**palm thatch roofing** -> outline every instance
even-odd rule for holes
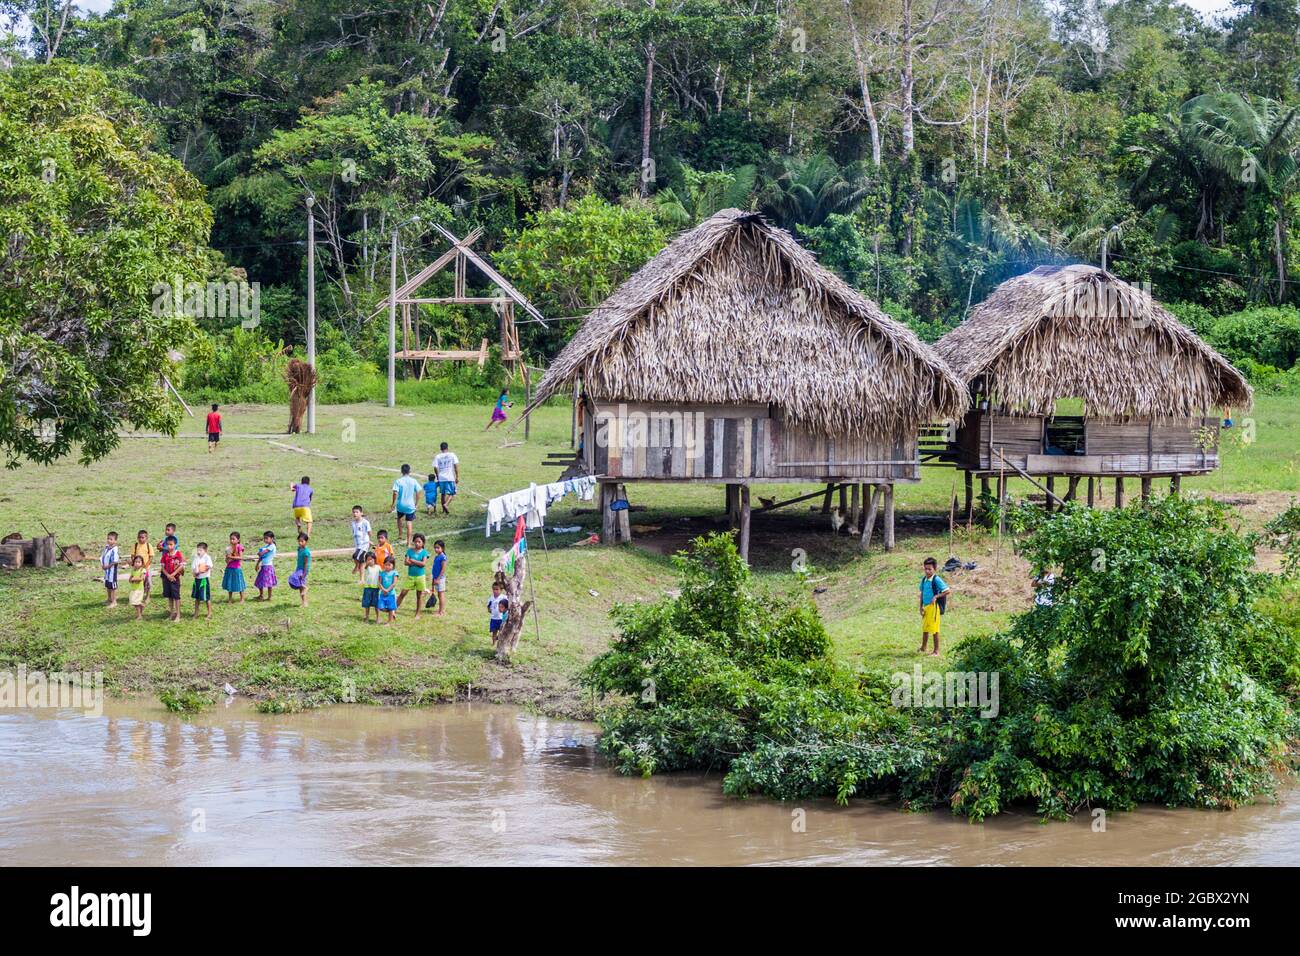
[[[961,324],[936,343],[936,351],[968,386],[984,375],[990,395],[1008,409],[1030,414],[1051,415],[1058,398],[1083,398],[1087,415],[1158,417],[1187,417],[1221,406],[1249,409],[1253,392],[1241,373],[1144,291],[1092,265],[1073,265],[1061,267],[1041,267],[1000,284]]]
[[[571,388],[580,377],[585,394],[595,400],[690,404],[770,404],[778,407],[789,421],[824,435],[891,436],[925,421],[959,416],[967,404],[966,390],[953,374],[915,334],[827,270],[788,233],[767,223],[758,215],[729,208],[677,237],[587,316],[576,334],[546,371],[533,404]]]

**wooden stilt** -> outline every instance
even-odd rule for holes
[[[974,504],[973,495],[973,477],[971,472],[968,470],[964,472],[964,491],[965,503],[964,512],[966,520],[969,521],[973,519]]]
[[[1144,474],[1141,478],[1141,498],[1143,502],[1150,501],[1152,489],[1152,476]]]
[[[739,542],[738,549],[741,557],[747,564],[750,539],[750,525],[751,519],[750,496],[750,489],[748,485],[741,485],[739,489],[740,513]]]
[[[1047,496],[1046,501],[1046,509],[1049,513],[1053,511],[1055,491],[1054,488],[1054,476],[1047,476],[1046,481]]]
[[[725,486],[726,496],[726,511],[728,522],[728,526],[733,530],[738,527],[739,517],[739,499],[738,486],[734,484],[728,484]]]
[[[630,527],[630,509],[624,509],[619,511],[615,512],[617,519],[617,533],[620,539],[624,543],[629,543],[632,539]],[[625,484],[618,484],[616,492],[615,498],[626,500],[627,496]]]
[[[847,498],[847,486],[843,483],[839,483],[838,490],[839,500],[838,505],[841,515],[847,516],[848,511]]]
[[[855,481],[851,486],[850,503],[848,514],[849,525],[855,529],[859,527],[860,509],[860,495],[861,485]]]
[[[869,499],[860,540],[861,546],[865,551],[869,546],[876,519],[881,496],[881,485],[870,485],[868,493]]]
[[[829,514],[831,510],[832,498],[835,487],[834,483],[828,483],[826,489],[822,507],[822,514],[825,515]]]
[[[894,487],[892,483],[884,486],[884,521],[884,546],[886,551],[893,551],[895,544],[895,512]]]
[[[1089,476],[1087,480],[1087,505],[1091,510],[1095,505],[1095,492],[1096,480],[1093,476]]]
[[[615,516],[609,506],[613,499],[614,485],[603,481],[599,486],[599,505],[602,517],[601,543],[607,545],[613,544],[615,536]]]
[[[1170,493],[1174,495],[1180,494],[1181,488],[1181,474],[1174,474],[1170,480]]]
[[[1068,486],[1064,501],[1071,502],[1077,499],[1078,487],[1082,476],[1070,476],[1068,480]]]
[[[1115,508],[1124,508],[1124,479],[1118,476],[1115,480]]]

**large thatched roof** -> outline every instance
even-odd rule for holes
[[[1075,265],[1061,267],[1042,267],[1004,282],[957,327],[936,343],[936,351],[966,383],[987,375],[993,396],[1013,410],[1050,415],[1057,398],[1082,397],[1090,415],[1191,416],[1217,406],[1249,408],[1253,392],[1239,371],[1153,299],[1149,293],[1093,266]]]
[[[534,403],[571,387],[580,376],[585,393],[596,400],[680,403],[767,403],[779,406],[790,420],[827,435],[891,434],[922,421],[960,416],[968,399],[962,384],[911,331],[824,268],[786,232],[767,224],[760,216],[732,209],[722,211],[677,238],[595,308],[546,372]]]

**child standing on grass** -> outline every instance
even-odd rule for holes
[[[145,594],[146,572],[142,558],[138,555],[133,555],[131,563],[129,603],[136,611],[136,620],[142,620],[145,601]]]
[[[427,566],[429,562],[429,554],[425,547],[425,536],[418,533],[414,535],[412,546],[405,551],[404,563],[407,568],[407,576],[397,601],[399,608],[410,590],[414,590],[416,595],[415,604],[415,619],[419,617],[427,581]]]
[[[440,486],[435,474],[430,473],[427,480],[423,485],[423,489],[425,500],[427,514],[436,516],[438,495]]]
[[[395,550],[389,540],[389,535],[387,529],[382,529],[377,532],[377,545],[375,549],[377,563],[382,569],[390,557],[396,566],[396,559]]]
[[[923,576],[920,583],[920,609],[922,620],[922,642],[918,653],[926,654],[927,636],[933,634],[934,648],[929,656],[939,656],[941,609],[940,601],[950,592],[950,588],[937,573],[937,561],[932,557],[927,557],[923,563]]]
[[[142,591],[142,605],[146,603],[151,591],[151,568],[153,548],[149,540],[149,533],[143,529],[137,532],[137,540],[132,549],[132,562],[134,567],[134,558],[140,558],[142,563],[143,586]]]
[[[398,599],[395,594],[397,574],[394,557],[390,556],[386,558],[384,569],[379,576],[379,591],[377,618],[379,611],[387,612],[387,620],[383,622],[385,626],[394,622],[398,603]]]
[[[445,597],[447,556],[445,552],[445,544],[443,540],[435,540],[434,545],[434,553],[430,572],[431,584],[431,589],[437,600],[437,615],[442,616],[445,611]]]
[[[118,566],[120,559],[120,555],[117,542],[119,535],[115,532],[109,532],[106,538],[106,542],[101,554],[101,567],[103,574],[103,581],[106,592],[106,607],[113,608],[117,607],[118,575]]]
[[[370,549],[371,523],[365,518],[362,506],[354,505],[352,509],[351,531],[353,537],[354,549],[353,553],[354,567],[354,572],[360,581],[363,577],[364,569]]]
[[[377,562],[375,553],[371,551],[366,554],[362,577],[362,593],[363,621],[369,621],[371,608],[375,609],[375,623],[379,623],[379,593],[380,577],[383,570]]]
[[[157,546],[158,552],[163,552],[166,545],[169,541],[177,551],[181,550],[177,533],[177,527],[175,523],[168,523],[165,527],[164,534]]]
[[[310,535],[313,520],[310,506],[314,492],[308,476],[303,476],[300,482],[291,485],[293,496],[292,508],[296,526],[298,531]]]
[[[299,533],[298,537],[297,564],[289,579],[289,586],[299,592],[301,605],[305,607],[307,603],[308,576],[311,565],[311,553],[308,547],[309,537],[306,533]]]
[[[235,594],[239,595],[241,604],[245,599],[246,583],[242,568],[242,559],[244,552],[240,532],[232,532],[229,537],[229,543],[226,549],[226,567],[223,574],[222,587],[227,593],[227,604],[232,601]]]
[[[490,613],[489,628],[491,642],[495,645],[498,633],[502,626],[508,613],[509,603],[508,598],[504,595],[501,582],[495,579],[492,586],[492,595],[486,603]]]
[[[161,562],[164,596],[168,602],[168,618],[173,622],[179,622],[180,618],[181,586],[180,581],[184,571],[184,556],[174,543],[174,538],[166,538],[163,543]]]
[[[278,584],[273,564],[276,553],[275,534],[269,530],[264,532],[263,541],[257,552],[255,586],[259,592],[258,601],[271,601],[273,588]]]
[[[455,497],[459,480],[459,460],[455,453],[449,450],[449,445],[446,441],[440,443],[440,452],[433,460],[433,465],[435,469],[441,498],[441,509],[443,514],[450,514],[448,506],[451,499]]]
[[[222,431],[222,417],[218,409],[218,404],[212,403],[210,412],[206,415],[206,428],[208,440],[207,451],[211,453],[216,450]]]
[[[206,605],[206,619],[210,620],[212,616],[211,601],[211,572],[214,565],[213,559],[208,553],[206,542],[198,542],[191,566],[191,570],[194,578],[192,586],[192,595],[194,602],[194,618],[199,617],[200,605]]]

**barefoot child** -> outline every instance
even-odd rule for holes
[[[278,584],[273,564],[276,553],[275,534],[269,530],[264,532],[263,541],[257,552],[255,586],[259,592],[258,601],[267,601],[271,600],[273,588]]]
[[[399,608],[410,590],[414,590],[416,594],[415,601],[415,618],[419,618],[427,582],[427,568],[430,557],[425,547],[425,536],[418,533],[414,535],[412,546],[405,551],[404,563],[407,568],[407,576],[398,599]]]
[[[941,612],[941,599],[945,599],[950,591],[949,587],[937,573],[937,561],[932,557],[927,557],[923,563],[924,573],[920,583],[920,609],[922,620],[922,643],[918,653],[925,654],[928,635],[933,634],[934,648],[929,656],[939,656]]]
[[[504,423],[507,419],[507,417],[505,409],[514,406],[509,400],[509,394],[508,389],[503,389],[500,394],[494,406],[490,422],[486,426],[485,431],[497,424]]]
[[[352,509],[351,529],[354,545],[353,557],[354,563],[353,573],[357,576],[358,580],[362,580],[367,557],[371,548],[370,536],[372,528],[370,522],[365,518],[362,506],[354,505]]]
[[[443,514],[450,514],[448,506],[451,499],[457,494],[457,485],[459,481],[459,460],[455,453],[449,450],[449,444],[445,441],[440,444],[440,452],[433,460],[433,465],[435,469],[441,497],[441,509]]]
[[[211,573],[214,563],[212,557],[208,552],[206,542],[197,542],[191,569],[194,578],[192,586],[192,595],[194,602],[194,617],[198,618],[201,605],[206,605],[206,619],[211,619],[212,615],[211,602]]]
[[[227,592],[227,603],[232,602],[235,594],[239,594],[240,604],[245,601],[246,582],[242,569],[242,560],[244,552],[240,532],[232,532],[229,537],[229,543],[225,551],[226,559],[226,567],[223,574],[222,589]]]
[[[434,552],[430,571],[431,589],[437,600],[437,615],[442,616],[445,611],[445,600],[446,578],[447,556],[445,552],[445,544],[443,540],[435,540],[434,545]]]
[[[291,485],[293,496],[292,508],[296,526],[299,532],[304,532],[310,536],[313,519],[310,505],[314,491],[312,487],[308,476],[303,476],[300,482]]]
[[[208,439],[207,449],[210,454],[216,449],[221,436],[222,428],[222,417],[218,409],[218,404],[212,403],[210,412],[206,415],[206,428]]]
[[[387,620],[383,622],[383,626],[395,622],[395,615],[398,604],[398,600],[395,594],[397,574],[394,557],[390,556],[386,558],[384,569],[379,575],[380,589],[377,616],[379,611],[387,612]]]
[[[146,572],[142,556],[134,555],[131,562],[129,603],[136,611],[136,620],[142,620],[145,601],[145,594]]]
[[[383,570],[377,562],[375,551],[366,553],[362,577],[362,593],[363,621],[369,621],[371,608],[375,609],[375,623],[379,623],[379,591],[380,577]]]
[[[164,538],[161,562],[164,596],[168,602],[168,618],[173,622],[178,622],[180,618],[181,588],[180,582],[184,572],[184,556],[174,543],[174,538]]]
[[[109,531],[101,556],[101,567],[103,574],[103,581],[106,592],[106,607],[113,608],[117,607],[118,575],[118,568],[120,557],[118,546],[118,533]]]
[[[412,539],[413,523],[418,507],[418,497],[422,487],[416,478],[410,474],[411,465],[403,463],[400,468],[401,474],[392,487],[392,499],[389,509],[397,515],[397,533],[400,539],[404,532],[406,545],[410,546]]]
[[[492,595],[486,603],[490,613],[489,628],[491,642],[495,645],[498,633],[502,627],[508,613],[509,602],[503,591],[500,580],[494,580],[492,587]]]
[[[305,607],[307,603],[308,576],[311,565],[311,553],[308,547],[309,537],[306,533],[299,533],[298,537],[297,564],[288,581],[290,587],[299,592],[301,605]]]
[[[392,558],[396,565],[396,559],[395,550],[389,539],[389,535],[387,529],[382,529],[377,532],[377,544],[375,551],[377,563],[382,570],[388,558]]]
[[[423,485],[424,496],[427,514],[436,516],[438,495],[440,485],[434,473],[430,473],[427,480]]]
[[[132,562],[134,567],[134,561],[137,557],[141,559],[143,582],[141,606],[146,604],[151,591],[151,569],[153,550],[147,530],[141,529],[137,534],[137,540],[132,549]]]

